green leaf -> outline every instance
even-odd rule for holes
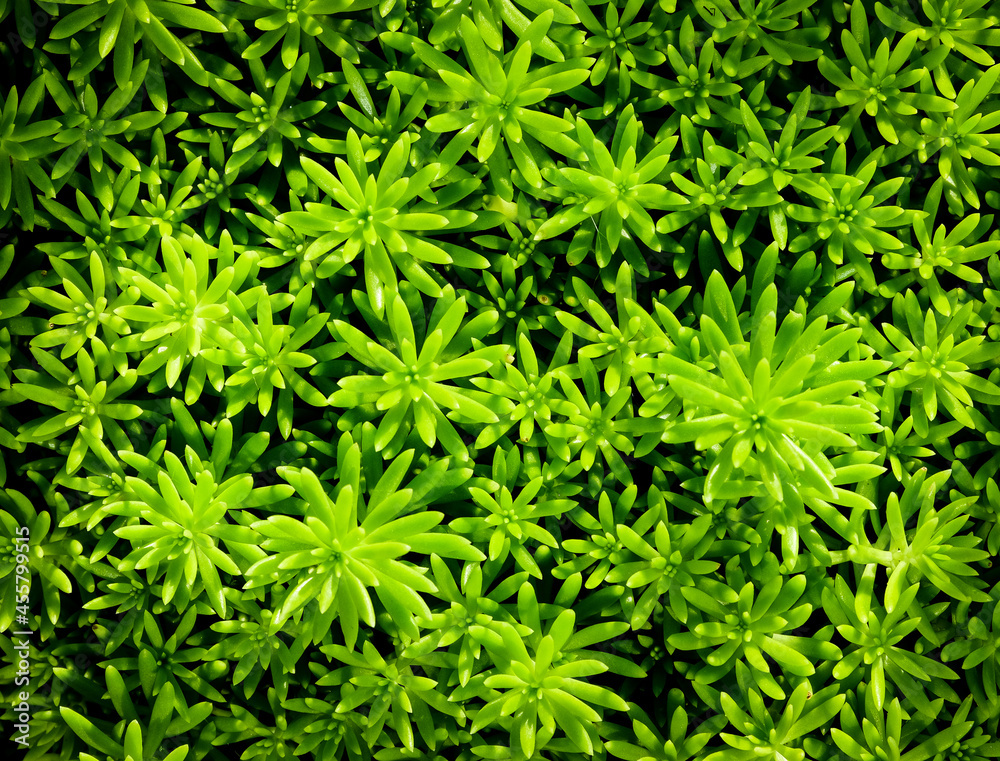
[[[966,737],[974,724],[971,720],[957,724],[936,733],[934,737],[926,740],[916,747],[901,756],[899,761],[923,761],[943,752]]]
[[[815,668],[806,656],[770,637],[765,637],[760,640],[760,648],[773,658],[790,673],[799,676],[810,676],[815,673]]]
[[[122,757],[124,753],[123,747],[115,742],[82,715],[65,706],[59,706],[59,712],[66,724],[90,747],[115,757]]]
[[[70,13],[59,21],[50,32],[52,39],[63,39],[77,34],[109,12],[106,3],[97,3],[87,5]]]
[[[357,69],[351,62],[346,59],[341,60],[344,75],[351,90],[357,100],[362,110],[369,119],[377,119],[377,114],[375,108],[366,84]]]
[[[151,15],[149,23],[143,23],[143,31],[162,54],[175,64],[180,65],[185,63],[184,53],[177,38],[170,32],[166,28],[157,17]]]
[[[99,39],[99,50],[102,57],[106,57],[116,47],[115,43],[119,34],[119,28],[127,6],[127,0],[115,0],[108,11],[101,29]],[[116,50],[116,65],[119,57]]]
[[[771,142],[768,139],[755,114],[745,101],[741,101],[740,106],[741,114],[750,139],[770,149]]]
[[[221,34],[227,32],[227,27],[219,19],[204,11],[174,2],[167,2],[163,0],[145,0],[150,11],[155,17],[172,22],[172,25],[187,29],[191,29],[204,32]]]

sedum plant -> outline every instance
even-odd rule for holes
[[[82,348],[76,355],[76,370],[72,369],[44,350],[32,348],[32,352],[46,373],[26,369],[18,372],[17,376],[22,382],[13,384],[4,394],[33,399],[56,410],[57,414],[46,416],[22,425],[18,434],[18,441],[44,444],[52,448],[57,447],[54,438],[75,430],[76,435],[68,450],[65,466],[68,476],[79,470],[89,450],[111,468],[118,459],[104,441],[105,434],[118,450],[130,451],[132,446],[120,423],[138,418],[142,413],[140,406],[120,400],[137,382],[137,372],[131,369],[115,378],[110,355],[102,344],[97,344],[94,358]]]
[[[704,556],[716,541],[708,531],[712,518],[707,515],[700,516],[683,531],[677,526],[671,526],[661,518],[658,510],[650,509],[633,525],[617,525],[618,544],[630,551],[637,559],[617,562],[604,579],[609,583],[624,582],[627,589],[645,589],[637,600],[629,622],[634,631],[643,628],[662,598],[669,613],[682,623],[687,623],[689,611],[684,590],[694,588],[714,591],[730,602],[734,601],[733,592],[709,576],[720,567],[716,562],[705,560]],[[652,543],[644,535],[652,528]]]
[[[276,755],[280,758],[290,757],[292,753],[291,748],[297,739],[290,726],[287,712],[281,702],[278,690],[270,686],[266,692],[266,704],[262,699],[253,708],[267,706],[268,713],[274,717],[274,721],[265,723],[252,711],[245,707],[237,705],[232,706],[231,715],[219,718],[217,726],[220,731],[213,742],[219,745],[226,745],[247,742],[248,746],[244,752],[248,759],[258,758],[266,759]]]
[[[648,34],[653,26],[651,21],[635,21],[643,5],[642,0],[630,0],[620,13],[615,3],[609,3],[606,7],[603,24],[594,14],[587,3],[580,0],[571,0],[572,7],[590,34],[583,44],[587,49],[600,52],[589,79],[591,85],[600,85],[612,72],[623,71],[627,73],[631,69],[656,66],[665,62],[666,57],[663,53],[648,46]]]
[[[449,527],[476,542],[488,539],[488,559],[491,564],[502,565],[508,556],[513,556],[516,565],[538,579],[544,578],[537,563],[524,545],[528,539],[552,547],[558,547],[558,542],[547,530],[537,524],[539,518],[561,514],[573,504],[571,500],[565,499],[534,501],[543,485],[543,477],[536,477],[524,486],[515,498],[507,486],[502,486],[498,495],[494,496],[479,487],[470,487],[471,495],[485,517],[476,516],[456,519],[450,523]],[[497,456],[501,456],[501,449],[496,449]]]
[[[69,12],[52,28],[46,47],[54,51],[68,47],[69,40],[75,40],[77,45],[85,45],[82,55],[69,74],[71,79],[81,78],[95,69],[106,58],[112,54],[114,78],[119,87],[124,88],[132,76],[135,52],[134,47],[137,36],[149,40],[159,53],[182,68],[187,75],[203,86],[207,85],[208,76],[196,53],[167,27],[172,27],[218,34],[226,31],[226,25],[204,10],[176,0],[153,0],[154,5],[132,6],[125,0],[103,0]]]
[[[371,750],[364,734],[368,719],[358,711],[337,712],[337,703],[313,697],[289,698],[283,704],[287,709],[302,714],[288,726],[288,732],[295,746],[294,753],[298,756],[312,752],[325,757],[336,757],[337,753],[344,754],[352,761],[361,761],[371,756]]]
[[[546,635],[541,638],[530,653],[512,625],[502,623],[485,642],[498,666],[481,684],[492,694],[496,694],[475,715],[470,732],[474,734],[503,715],[511,715],[510,746],[528,759],[553,739],[557,731],[564,733],[576,752],[593,755],[600,741],[592,725],[601,718],[594,705],[615,710],[627,710],[627,703],[612,691],[584,679],[608,671],[608,666],[599,661],[583,658],[559,663],[561,653],[571,640],[576,616],[572,610],[564,610],[552,623]]]
[[[153,237],[143,242],[143,237],[151,228],[150,222],[133,218],[132,213],[136,206],[143,177],[124,168],[109,187],[98,186],[93,193],[98,206],[82,191],[76,191],[77,212],[54,200],[42,197],[41,203],[52,219],[53,226],[65,226],[84,240],[67,243],[40,243],[39,250],[70,262],[96,253],[108,262],[111,276],[119,288],[124,291],[128,288],[127,274],[134,269],[146,275],[162,271],[162,267],[155,255],[162,242]]]
[[[114,220],[113,226],[128,230],[135,238],[140,238],[155,229],[159,234],[159,246],[147,244],[149,252],[155,254],[157,247],[162,251],[162,243],[167,237],[196,236],[195,230],[185,220],[193,216],[192,209],[200,204],[191,198],[195,182],[203,167],[202,157],[198,156],[187,164],[180,172],[164,172],[164,177],[146,172],[139,172],[140,178],[146,179],[148,199],[140,199],[138,206],[144,213],[131,213]],[[151,272],[160,272],[163,264],[151,261],[143,265]],[[162,153],[153,158],[154,165],[163,158]],[[139,212],[133,203],[132,212]]]
[[[305,157],[301,162],[307,174],[337,205],[305,203],[305,211],[292,211],[277,217],[280,223],[319,237],[306,249],[304,259],[309,262],[319,260],[316,277],[328,278],[350,263],[363,251],[366,289],[376,314],[381,316],[397,287],[397,270],[421,292],[436,298],[442,295],[441,285],[424,269],[427,264],[456,264],[460,266],[480,266],[480,256],[454,248],[447,251],[425,238],[427,232],[465,227],[476,220],[476,212],[447,208],[473,190],[478,182],[456,184],[435,204],[411,201],[428,192],[440,169],[439,163],[422,167],[412,175],[406,174],[411,139],[405,133],[386,154],[376,175],[369,173],[360,138],[355,130],[348,131],[348,161],[335,157],[336,176],[316,161]]]
[[[807,135],[802,134],[814,121],[808,115],[812,101],[812,89],[808,86],[796,99],[776,143],[770,139],[753,110],[745,101],[741,101],[740,109],[748,140],[746,152],[749,169],[739,177],[739,182],[744,185],[768,178],[776,193],[781,193],[790,185],[794,186],[795,177],[800,174],[812,174],[809,170],[824,166],[823,160],[814,154],[825,146],[838,129],[832,125],[813,130]],[[788,245],[788,224],[784,204],[775,203],[768,206],[768,216],[773,237],[782,250]],[[706,156],[726,166],[735,166],[743,160],[740,155],[716,144],[706,149]]]
[[[598,521],[580,506],[568,513],[570,520],[590,535],[585,539],[567,539],[561,544],[564,550],[577,556],[560,564],[551,571],[554,578],[563,579],[592,568],[585,584],[586,589],[591,589],[608,580],[611,573],[631,557],[622,538],[623,529],[629,527],[625,520],[635,503],[639,491],[634,484],[622,491],[613,507],[608,492],[602,491],[598,500]],[[654,511],[648,511],[648,515],[656,516]],[[632,525],[633,534],[636,526]]]
[[[956,3],[945,0],[929,0],[921,5],[923,17],[918,14],[901,15],[902,6],[890,7],[880,2],[875,3],[874,10],[879,20],[889,28],[904,34],[916,30],[920,41],[930,48],[945,47],[952,53],[957,53],[982,66],[993,66],[994,60],[980,45],[994,45],[998,39],[995,19],[981,14],[986,3],[982,0],[974,0]],[[951,88],[946,66],[942,63],[934,72],[934,81],[947,97],[953,97],[955,91]]]
[[[450,716],[464,726],[465,716],[463,709],[448,700],[438,688],[438,682],[421,674],[413,669],[422,669],[431,662],[423,657],[395,656],[384,657],[370,641],[365,641],[361,653],[338,644],[322,646],[321,651],[341,665],[316,681],[319,686],[341,686],[341,697],[336,710],[345,713],[365,704],[370,704],[363,738],[371,745],[380,735],[387,722],[394,728],[404,748],[410,751],[416,750],[415,740],[432,751],[436,749],[438,739],[435,733],[435,723],[441,722],[431,711],[439,715]],[[417,728],[416,736],[413,730],[413,722]]]
[[[279,684],[296,670],[296,666],[306,648],[307,640],[299,636],[290,646],[282,637],[269,634],[274,611],[261,607],[252,598],[253,592],[239,592],[229,587],[226,598],[237,618],[219,621],[211,625],[211,631],[226,635],[207,649],[206,658],[236,661],[232,676],[233,686],[243,683],[245,697],[249,699],[256,690],[266,672],[270,671],[273,682]],[[293,634],[291,627],[285,627],[284,633]]]
[[[947,317],[951,314],[951,303],[940,281],[947,273],[967,283],[983,283],[983,275],[970,266],[1000,251],[1000,241],[981,239],[992,225],[993,215],[970,214],[949,231],[941,224],[934,228],[944,184],[942,179],[933,184],[924,205],[925,217],[913,219],[913,227],[918,246],[910,246],[897,253],[885,253],[882,259],[884,266],[905,272],[880,286],[879,294],[890,298],[912,283],[919,283],[927,292],[930,303],[936,311]]]
[[[997,1],[825,2],[810,0],[114,0],[0,0],[0,66],[7,75],[0,122],[0,488],[2,678],[16,684],[7,738],[22,744],[17,689],[32,691],[29,761],[233,761],[475,761],[743,761],[986,761],[1000,754],[995,635],[1000,537],[1000,366],[997,92]]]
[[[577,277],[572,280],[573,289],[581,306],[595,323],[596,327],[585,322],[579,316],[559,310],[555,319],[569,332],[589,343],[579,350],[579,355],[597,361],[594,366],[604,372],[604,391],[612,397],[623,387],[631,383],[635,359],[652,355],[667,350],[668,340],[662,332],[631,310],[634,289],[631,269],[624,261],[619,268],[615,284],[614,309],[617,313],[617,323],[597,297],[596,293]]]
[[[429,618],[417,620],[420,627],[429,633],[409,644],[401,653],[406,657],[414,657],[447,647],[447,656],[456,656],[455,665],[459,686],[467,687],[475,670],[479,670],[484,662],[483,645],[482,630],[473,627],[492,627],[495,621],[506,621],[522,634],[531,633],[528,628],[520,624],[502,604],[516,592],[529,574],[524,571],[507,576],[498,584],[492,585],[502,568],[495,565],[484,574],[484,566],[476,561],[463,564],[459,587],[452,572],[439,556],[431,555],[431,567],[438,590],[436,594],[449,607],[432,613]]]
[[[928,435],[929,424],[937,420],[939,405],[954,420],[967,427],[975,426],[970,410],[976,402],[993,402],[1000,394],[1000,386],[970,371],[993,360],[1000,352],[986,341],[984,335],[964,336],[973,307],[970,302],[940,318],[935,310],[922,307],[913,291],[908,289],[905,296],[899,293],[893,298],[892,310],[898,324],[887,323],[884,327],[885,339],[868,323],[862,327],[869,342],[893,367],[886,381],[893,393],[892,399],[907,398],[915,432],[922,436]]]
[[[228,311],[234,318],[230,326],[235,341],[227,344],[228,348],[214,347],[204,350],[205,360],[221,365],[240,368],[226,378],[227,403],[226,414],[231,417],[241,411],[246,405],[256,403],[261,415],[266,417],[275,403],[276,419],[281,435],[287,439],[291,435],[293,399],[297,397],[313,407],[326,407],[326,397],[299,374],[316,364],[316,358],[303,350],[326,325],[329,314],[324,312],[307,317],[312,298],[313,288],[307,284],[292,301],[287,324],[274,324],[275,302],[289,301],[267,293],[266,287],[256,300],[256,320],[252,319],[241,299],[232,293],[227,294]]]
[[[812,731],[826,724],[840,709],[845,700],[844,694],[835,694],[837,686],[833,685],[813,693],[809,680],[803,680],[796,688],[781,711],[769,711],[759,692],[751,688],[747,697],[749,712],[743,710],[729,694],[721,693],[721,706],[732,727],[739,730],[739,734],[723,732],[720,736],[730,748],[709,754],[705,761],[749,761],[753,759],[763,759],[804,761],[813,751],[804,738]]]
[[[157,374],[149,384],[151,391],[175,387],[185,366],[191,365],[185,391],[185,400],[192,404],[199,396],[207,378],[218,391],[226,382],[221,366],[202,354],[203,350],[219,345],[234,345],[235,337],[226,326],[231,320],[227,294],[238,293],[255,271],[256,257],[246,252],[235,258],[231,237],[224,233],[221,248],[216,250],[199,237],[165,238],[163,242],[164,271],[151,277],[130,269],[125,277],[147,303],[123,306],[115,310],[115,314],[132,324],[145,327],[115,341],[111,348],[116,351],[145,353],[135,372],[141,375]],[[211,273],[211,259],[215,259],[215,277]]]
[[[992,597],[977,616],[971,616],[968,621],[966,636],[948,643],[942,648],[941,659],[946,662],[956,661],[961,658],[961,667],[973,692],[976,703],[989,711],[999,698],[997,675],[999,665],[997,632],[1000,628],[1000,607]]]
[[[185,201],[185,206],[207,208],[204,221],[205,237],[214,240],[224,214],[234,211],[234,202],[252,193],[254,189],[250,184],[238,182],[239,169],[226,169],[225,151],[219,132],[212,131],[209,138],[208,167],[200,169],[199,180],[194,185],[195,194]],[[234,223],[231,228],[236,236],[240,237],[239,226]]]
[[[970,704],[967,700],[956,713],[949,727],[928,737],[918,731],[922,722],[903,711],[898,697],[883,706],[876,706],[876,692],[868,685],[861,684],[858,691],[858,703],[864,700],[864,713],[859,723],[860,705],[855,709],[849,702],[844,704],[840,716],[841,728],[831,728],[831,736],[842,751],[865,761],[876,759],[886,755],[903,759],[950,757],[984,759],[992,756],[990,747],[983,748],[988,738],[977,731],[972,738],[967,737],[974,723],[967,720]],[[914,747],[908,747],[918,740],[922,740]],[[984,751],[986,755],[980,755],[978,751]]]
[[[685,14],[674,42],[669,43],[664,47],[667,61],[673,71],[669,81],[650,76],[635,76],[637,83],[653,90],[658,101],[669,103],[674,112],[667,124],[675,125],[685,116],[698,127],[718,127],[734,116],[738,120],[738,114],[724,99],[741,92],[742,86],[731,80],[737,72],[718,54],[715,37],[706,38],[703,45],[698,44],[692,17]]]
[[[127,476],[126,486],[131,497],[114,505],[114,513],[140,519],[141,523],[130,523],[114,531],[115,535],[132,543],[134,550],[120,561],[119,567],[124,570],[146,570],[147,582],[152,583],[162,577],[162,600],[168,604],[174,601],[181,611],[203,592],[215,612],[223,619],[227,618],[227,604],[219,571],[239,577],[241,569],[219,545],[220,541],[231,547],[255,545],[259,540],[258,534],[246,527],[225,522],[228,510],[244,503],[253,488],[252,477],[247,474],[236,476],[219,483],[210,471],[202,470],[189,475],[180,459],[170,451],[163,455],[167,468],[156,470],[155,485],[142,478]]]
[[[282,167],[290,185],[301,192],[305,190],[305,183],[300,170],[290,159],[283,160],[286,142],[298,150],[287,155],[296,155],[306,147],[306,134],[296,125],[314,117],[327,106],[323,100],[298,100],[305,81],[310,57],[306,54],[288,71],[281,70],[280,76],[272,77],[275,64],[269,72],[258,59],[252,60],[249,66],[254,87],[249,94],[225,79],[216,76],[211,79],[211,86],[225,102],[239,109],[235,114],[230,111],[201,114],[200,118],[206,124],[231,130],[232,141],[226,146],[230,156],[224,167],[225,172],[258,170],[266,161],[274,168]],[[181,137],[209,141],[207,130],[180,132]]]
[[[86,348],[93,350],[91,342],[99,339],[105,347],[114,345],[119,338],[131,332],[131,327],[125,319],[115,313],[117,309],[134,304],[136,299],[127,292],[119,289],[107,276],[109,265],[95,249],[88,258],[89,283],[69,262],[50,256],[51,267],[58,277],[64,293],[59,292],[50,287],[28,287],[27,292],[31,299],[54,312],[48,319],[53,328],[32,338],[32,345],[44,349],[60,347],[59,358],[64,361]],[[113,357],[117,372],[124,373],[127,368],[127,358],[116,353]]]
[[[352,443],[346,450],[338,487],[331,496],[313,470],[282,466],[279,472],[294,488],[302,504],[303,516],[275,515],[252,524],[252,528],[265,538],[261,546],[268,555],[246,569],[246,590],[276,583],[288,585],[268,628],[272,636],[312,598],[318,601],[319,613],[328,624],[337,619],[347,648],[353,649],[359,635],[359,621],[373,628],[376,624],[374,604],[368,589],[374,587],[379,601],[399,629],[415,640],[419,637],[415,616],[429,617],[431,612],[421,593],[433,593],[438,589],[425,575],[426,571],[400,559],[411,552],[480,561],[485,557],[463,537],[430,531],[444,518],[441,512],[433,511],[404,515],[413,490],[376,490],[366,505],[360,490],[360,448]],[[404,468],[414,456],[411,450],[401,455]],[[390,483],[388,470],[383,477]]]
[[[663,729],[637,704],[629,704],[635,743],[616,737],[605,742],[606,751],[613,756],[620,759],[651,758],[660,761],[688,761],[699,758],[699,754],[725,724],[727,718],[723,715],[716,715],[706,721],[695,724],[697,717],[688,713],[683,704],[683,692],[675,688],[668,693],[666,714],[670,721]]]
[[[786,584],[781,577],[772,578],[758,591],[752,581],[743,581],[743,573],[730,562],[726,574],[728,586],[718,583],[708,590],[688,586],[685,595],[706,620],[692,626],[690,631],[670,635],[667,640],[670,646],[686,650],[711,650],[704,658],[707,665],[697,671],[696,681],[705,684],[716,682],[739,662],[746,664],[758,690],[775,699],[785,699],[786,693],[774,676],[765,654],[776,662],[785,676],[808,677],[817,672],[812,662],[842,658],[842,651],[826,639],[810,639],[782,633],[796,629],[808,620],[814,608],[811,603],[798,604],[806,588],[806,576],[794,575]]]
[[[609,398],[602,390],[599,377],[593,363],[583,355],[579,363],[584,389],[583,393],[568,373],[560,373],[559,379],[566,401],[557,400],[552,402],[553,408],[566,418],[565,422],[555,422],[546,426],[545,431],[554,454],[566,462],[578,460],[585,471],[591,471],[598,462],[598,455],[620,482],[626,486],[632,485],[633,479],[622,455],[631,455],[635,447],[632,440],[635,436],[662,430],[662,421],[639,418],[629,415],[630,387],[621,388]]]
[[[28,230],[33,229],[35,214],[35,196],[32,186],[44,193],[46,198],[52,198],[56,193],[49,174],[39,160],[59,148],[53,136],[59,130],[60,122],[54,119],[41,120],[32,118],[44,99],[44,78],[37,77],[21,96],[13,85],[5,97],[0,92],[0,210],[6,211],[15,207]]]
[[[710,0],[696,8],[702,19],[713,27],[712,38],[716,44],[733,40],[731,44],[744,45],[749,39],[753,54],[766,53],[769,58],[781,65],[790,66],[795,61],[813,61],[821,56],[820,43],[826,35],[820,27],[797,27],[795,17],[802,11],[814,5],[815,0],[807,0],[796,2],[741,1],[735,4],[728,0]]]
[[[964,210],[965,202],[975,209],[980,208],[980,202],[967,163],[991,167],[1000,166],[1000,156],[997,152],[998,133],[994,131],[1000,122],[997,111],[982,112],[984,102],[995,86],[1000,73],[1000,65],[993,66],[974,82],[967,81],[955,98],[955,108],[946,117],[941,113],[933,113],[921,120],[922,139],[918,145],[918,157],[923,163],[936,153],[941,152],[937,164],[940,175],[944,180],[949,208]],[[948,48],[940,45],[939,50]]]
[[[542,188],[540,169],[546,148],[571,156],[582,156],[580,146],[565,134],[574,128],[571,122],[537,107],[545,99],[571,89],[586,80],[591,58],[572,58],[530,72],[532,53],[540,46],[553,19],[550,8],[533,20],[509,56],[488,47],[483,32],[486,16],[480,16],[480,25],[465,15],[460,20],[460,43],[469,68],[464,68],[420,39],[390,38],[392,44],[412,46],[413,54],[442,78],[439,82],[396,71],[388,75],[388,81],[406,94],[413,94],[425,80],[429,84],[428,99],[444,103],[459,102],[475,104],[471,107],[434,114],[426,123],[426,129],[435,132],[458,132],[441,151],[439,177],[471,151],[478,162],[488,164],[496,175],[497,192],[509,201],[511,193],[502,191],[511,169],[510,160],[531,188]]]
[[[483,449],[495,443],[516,425],[519,441],[531,445],[539,442],[536,426],[542,431],[547,424],[552,422],[552,402],[563,398],[558,390],[556,371],[567,364],[570,357],[572,342],[571,334],[564,334],[546,369],[542,370],[530,339],[530,332],[523,321],[518,323],[516,344],[518,349],[515,363],[491,366],[487,371],[491,377],[479,376],[471,378],[471,382],[479,389],[495,396],[509,399],[515,406],[507,415],[484,428],[475,441],[476,449]]]
[[[242,58],[256,61],[269,53],[276,52],[285,68],[291,70],[297,62],[307,57],[310,61],[310,79],[318,79],[324,70],[321,46],[327,50],[354,63],[359,63],[356,42],[366,41],[375,34],[369,25],[354,21],[349,33],[333,14],[362,11],[376,4],[371,0],[307,0],[289,5],[275,0],[257,0],[245,3],[237,3],[226,0],[210,0],[209,5],[218,12],[228,14],[241,21],[249,22],[262,34],[242,51]]]
[[[921,624],[921,616],[913,616],[911,612],[920,584],[912,584],[897,593],[887,590],[884,597],[887,607],[873,606],[874,567],[869,566],[861,575],[856,594],[851,591],[843,577],[838,574],[834,589],[823,590],[823,607],[838,632],[851,646],[831,674],[836,680],[865,678],[872,692],[876,709],[881,710],[889,696],[887,685],[894,685],[900,694],[905,694],[921,712],[933,717],[934,711],[921,683],[944,679],[958,679],[958,674],[935,659],[914,653],[900,645],[901,641]]]
[[[194,707],[188,716],[171,721],[177,711],[173,682],[165,683],[155,699],[151,716],[147,725],[139,717],[124,680],[116,667],[108,665],[106,669],[110,698],[115,708],[129,720],[120,723],[110,735],[85,716],[68,706],[58,705],[58,713],[69,728],[100,756],[81,751],[80,757],[86,761],[138,761],[151,755],[168,738],[183,737],[211,712],[211,704],[203,702]],[[185,743],[177,746],[164,756],[164,761],[186,761],[191,746]]]
[[[706,503],[724,494],[751,458],[767,492],[780,502],[787,487],[794,489],[792,474],[816,493],[833,497],[833,468],[821,451],[830,445],[851,450],[857,445],[851,434],[876,433],[880,430],[877,415],[859,403],[851,403],[851,397],[865,387],[865,380],[878,376],[890,363],[867,359],[840,360],[859,341],[861,329],[827,328],[825,317],[806,325],[802,314],[792,311],[778,328],[775,310],[777,295],[774,285],[765,288],[754,309],[754,331],[748,344],[737,320],[736,301],[715,272],[709,279],[707,308],[701,319],[701,336],[717,370],[715,374],[670,352],[646,361],[641,368],[666,373],[672,387],[685,401],[685,416],[668,427],[664,437],[671,442],[693,441],[698,449],[707,450],[720,443],[723,448],[714,456],[704,483]]]
[[[96,187],[108,181],[102,176],[106,158],[134,172],[140,172],[141,166],[134,153],[122,143],[125,136],[157,126],[163,122],[165,116],[158,111],[122,115],[126,106],[133,100],[147,72],[149,62],[143,61],[132,74],[126,85],[117,90],[99,106],[95,88],[90,84],[76,88],[76,97],[72,96],[65,82],[51,68],[45,72],[47,88],[64,113],[62,128],[53,138],[62,150],[53,168],[52,179],[58,181],[74,171],[83,156],[87,156],[92,181]]]
[[[414,123],[418,115],[422,113],[427,101],[428,88],[426,84],[419,86],[403,107],[400,91],[394,87],[385,108],[384,116],[376,113],[373,99],[365,78],[357,68],[347,59],[342,59],[341,63],[345,79],[361,110],[361,112],[342,101],[338,103],[340,111],[354,127],[360,131],[360,139],[366,161],[374,161],[390,151],[403,134],[408,135],[416,150],[410,150],[409,161],[412,167],[419,168],[424,162],[420,141],[422,134]],[[347,153],[347,142],[312,136],[306,140],[315,149],[326,152],[342,154]]]
[[[819,72],[838,88],[835,96],[839,104],[849,107],[848,113],[841,119],[836,139],[843,144],[859,121],[862,112],[875,119],[877,130],[887,142],[895,146],[900,140],[897,131],[904,133],[903,140],[912,143],[917,136],[907,117],[922,113],[948,113],[955,110],[956,105],[945,98],[927,93],[907,91],[943,62],[947,54],[947,48],[942,46],[919,55],[912,55],[919,37],[916,31],[910,31],[893,44],[892,38],[883,38],[874,53],[866,12],[863,6],[854,6],[851,13],[851,29],[842,29],[841,42],[850,67],[849,74],[827,57],[821,57],[818,62]]]
[[[780,202],[781,196],[761,181],[760,173],[751,174],[743,161],[738,158],[731,166],[710,163],[698,156],[694,160],[694,170],[690,179],[679,172],[670,172],[671,180],[684,200],[682,208],[662,218],[657,224],[658,232],[669,233],[699,218],[707,213],[712,234],[722,246],[727,260],[739,271],[743,268],[742,247],[761,207],[774,206]],[[722,213],[724,210],[746,212],[751,209],[755,210],[744,214],[732,232]],[[707,130],[703,135],[704,155],[709,156],[715,146]],[[682,116],[682,130],[690,129],[690,123]]]
[[[504,26],[519,39],[526,39],[531,20],[522,9],[536,16],[548,10],[553,11],[553,21],[560,25],[572,25],[578,23],[579,19],[570,5],[562,0],[553,0],[540,3],[531,0],[512,2],[485,0],[458,0],[446,6],[433,23],[427,33],[428,41],[436,47],[454,35],[458,29],[462,17],[474,17],[481,23],[484,43],[494,50],[502,50]],[[565,61],[562,49],[553,39],[543,36],[537,44],[539,54],[551,61]],[[566,36],[555,36],[561,43]]]
[[[0,589],[5,594],[0,607],[0,622],[8,632],[18,624],[36,627],[40,624],[42,635],[50,637],[63,612],[64,597],[73,594],[75,580],[79,583],[80,566],[77,561],[83,550],[82,544],[65,529],[54,523],[51,513],[37,509],[26,494],[7,487],[0,496],[0,542],[3,548],[3,564],[0,570]],[[32,589],[41,588],[41,604],[37,619],[31,609]],[[29,618],[25,611],[33,613]]]
[[[216,661],[207,663],[195,670],[190,669],[184,664],[202,660],[205,649],[190,645],[192,633],[199,614],[197,607],[189,607],[180,620],[171,622],[172,629],[167,630],[165,617],[154,616],[149,610],[143,612],[144,633],[133,655],[125,655],[100,662],[98,666],[104,669],[112,668],[123,673],[123,681],[129,691],[141,690],[146,699],[151,702],[165,692],[173,694],[173,707],[182,718],[197,711],[197,715],[203,715],[204,702],[189,706],[186,696],[194,694],[214,702],[221,702],[226,698],[210,683],[227,672],[226,664]],[[165,630],[170,631],[170,637],[164,637]]]
[[[610,148],[597,139],[587,121],[577,117],[575,135],[587,158],[581,167],[548,168],[543,174],[545,178],[563,190],[565,209],[552,216],[535,231],[535,238],[542,240],[553,237],[585,223],[574,236],[574,248],[585,251],[594,249],[598,266],[605,269],[620,245],[626,259],[639,271],[648,272],[635,240],[639,240],[656,253],[662,249],[650,211],[676,208],[683,203],[683,198],[655,181],[669,164],[671,152],[678,142],[676,137],[666,138],[640,158],[639,154],[643,134],[630,105],[620,114]],[[596,237],[596,249],[592,244]]]
[[[877,287],[874,272],[868,257],[877,252],[883,253],[901,251],[905,244],[884,229],[908,226],[925,213],[885,204],[898,191],[906,179],[899,176],[873,185],[883,147],[875,150],[856,171],[856,176],[847,174],[845,145],[837,148],[833,164],[835,181],[822,176],[815,181],[799,176],[793,183],[803,196],[811,196],[811,206],[790,203],[786,211],[789,217],[810,227],[789,242],[789,250],[794,253],[801,252],[822,241],[830,260],[840,267],[846,258],[849,266],[853,266],[861,285],[868,293],[874,293]]]
[[[989,602],[990,598],[983,590],[969,564],[990,557],[989,551],[975,548],[982,540],[973,534],[958,535],[970,517],[962,511],[976,501],[976,496],[956,499],[940,510],[933,506],[943,480],[951,471],[943,471],[928,479],[926,468],[921,468],[905,485],[902,497],[894,493],[889,495],[886,510],[886,521],[874,545],[853,545],[847,552],[857,562],[875,563],[887,567],[886,608],[891,612],[909,582],[923,579],[954,598],[971,602]],[[911,535],[906,526],[916,515],[916,527]]]
[[[505,399],[489,400],[478,392],[460,387],[453,381],[483,373],[496,365],[506,353],[508,347],[501,345],[463,350],[477,343],[476,334],[482,335],[496,318],[496,312],[485,312],[462,325],[467,308],[465,299],[449,291],[447,300],[438,301],[428,321],[423,342],[418,346],[413,320],[408,304],[396,293],[387,304],[387,316],[396,352],[371,340],[354,326],[336,319],[331,324],[344,350],[376,373],[354,375],[339,379],[340,390],[330,396],[329,403],[336,406],[374,405],[377,411],[384,413],[375,435],[374,447],[390,456],[413,427],[426,445],[432,446],[439,440],[452,455],[468,457],[466,447],[451,420],[467,424],[494,424],[514,405]]]

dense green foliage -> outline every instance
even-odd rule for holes
[[[1000,63],[1000,1],[658,0],[0,0],[0,593],[5,733],[28,761],[563,760],[981,761],[1000,756],[1000,487]],[[29,692],[28,733],[15,729],[21,690]],[[27,682],[17,671],[29,639]]]

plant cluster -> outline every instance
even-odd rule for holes
[[[5,721],[16,717],[19,631],[31,630],[29,761],[79,757],[88,761],[492,760],[977,761],[1000,757],[1000,488],[1000,132],[1000,1],[974,0],[874,3],[821,0],[381,0],[131,0],[0,3],[0,53],[8,76],[0,101],[0,635]]]

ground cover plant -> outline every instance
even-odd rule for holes
[[[1000,3],[996,0],[379,0],[0,0],[0,664],[5,742],[27,761],[468,761],[618,759],[629,761],[980,761],[1000,757],[1000,256]]]

